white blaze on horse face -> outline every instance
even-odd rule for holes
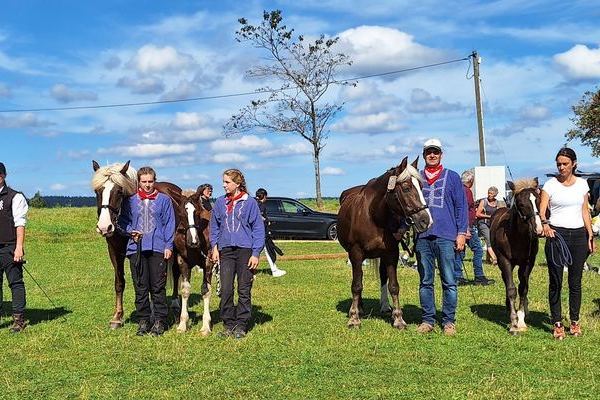
[[[534,194],[530,194],[529,198],[531,203],[532,203],[533,209],[535,213],[536,232],[539,236],[543,233],[543,229],[541,221],[541,218],[539,214],[536,203],[536,198]]]
[[[98,232],[105,236],[109,232],[109,228],[112,224],[109,208],[102,208],[100,212],[97,227]],[[110,199],[110,195],[115,185],[112,181],[107,181],[103,187],[102,193],[102,197],[101,206],[108,206]]]
[[[419,182],[416,177],[411,177],[411,182],[412,180],[413,185],[419,194],[419,197],[423,206],[427,204],[424,198]],[[429,223],[428,228],[430,228],[431,227],[433,223],[433,219],[429,209],[427,207],[425,210],[427,213],[429,217]]]
[[[195,209],[194,205],[190,202],[189,201],[185,203],[185,208],[188,220],[188,224],[191,228],[189,230],[191,235],[192,243],[195,244],[199,243],[199,239],[197,230],[194,223],[194,215]]]

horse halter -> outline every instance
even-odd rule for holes
[[[421,206],[409,211],[407,211],[405,206],[399,194],[395,189],[398,184],[400,184],[402,193],[407,193],[411,190],[407,187],[403,187],[399,181],[398,183],[398,176],[394,175],[389,177],[387,189],[387,194],[393,193],[393,195],[396,201],[400,206],[404,215],[406,222],[409,226],[414,225],[414,221],[411,217],[416,214],[427,209],[428,209],[428,205],[424,204]],[[387,195],[386,198],[389,203],[389,198]]]
[[[539,211],[534,212],[532,215],[527,215],[523,214],[517,205],[517,202],[515,198],[511,207],[512,209],[513,207],[516,211],[519,217],[520,218],[524,221],[528,220],[529,219],[537,217],[535,216],[540,216]]]

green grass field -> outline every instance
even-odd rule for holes
[[[373,268],[366,268],[364,298],[366,315],[360,330],[346,329],[351,273],[344,260],[302,261],[280,262],[288,274],[276,279],[267,274],[264,261],[253,290],[254,326],[245,340],[221,339],[214,334],[204,339],[199,333],[202,306],[199,291],[200,279],[194,279],[191,313],[193,323],[188,334],[179,334],[172,328],[162,338],[135,337],[136,325],[130,318],[134,307],[130,273],[125,274],[128,284],[125,299],[127,321],[123,329],[112,331],[107,328],[113,309],[113,276],[104,241],[94,232],[95,210],[91,209],[31,209],[27,235],[27,268],[61,308],[54,310],[30,277],[26,276],[29,326],[21,336],[8,333],[10,318],[5,315],[0,321],[1,399],[57,398],[254,399],[395,399],[399,398],[494,399],[598,398],[600,383],[599,319],[600,275],[585,272],[582,313],[583,337],[556,342],[551,337],[548,317],[546,268],[539,264],[531,277],[529,331],[518,337],[508,336],[504,304],[504,289],[497,270],[486,264],[486,274],[498,281],[492,287],[460,287],[457,317],[458,335],[451,338],[441,335],[439,326],[432,335],[421,336],[414,331],[419,320],[418,275],[413,269],[400,268],[401,300],[409,329],[400,333],[378,311],[378,279]],[[286,255],[342,252],[337,243],[323,242],[297,243],[279,242]],[[215,333],[222,329],[217,310],[218,299],[214,295],[212,309]],[[4,309],[9,308],[10,291],[4,284]],[[592,256],[591,263],[600,266],[600,257]],[[439,280],[436,280],[438,305],[440,301]],[[565,292],[562,309],[568,309]]]

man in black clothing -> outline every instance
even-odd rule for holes
[[[256,198],[265,227],[265,254],[271,270],[273,277],[280,277],[286,274],[286,271],[279,269],[276,265],[276,260],[277,254],[282,255],[284,254],[274,243],[267,225],[271,224],[268,219],[266,207],[267,195],[267,191],[263,188],[259,188],[256,192]]]
[[[5,179],[7,175],[5,165],[0,162],[0,288],[2,284],[2,278],[5,273],[12,295],[12,307],[13,323],[10,328],[11,333],[21,333],[26,325],[24,317],[26,302],[25,286],[23,281],[24,243],[26,217],[28,206],[25,198],[22,193],[18,192],[7,186]]]

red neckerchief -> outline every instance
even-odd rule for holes
[[[231,214],[233,211],[234,206],[236,201],[238,200],[246,194],[246,192],[242,191],[237,195],[236,196],[228,195],[227,194],[226,204],[226,208],[227,214]]]
[[[425,169],[425,173],[426,179],[429,185],[432,185],[440,176],[443,169],[443,167],[440,163],[438,166],[431,167],[426,165]]]
[[[141,188],[139,188],[137,193],[141,200],[147,200],[145,199],[154,200],[157,198],[158,192],[155,188],[152,193],[147,193]]]

